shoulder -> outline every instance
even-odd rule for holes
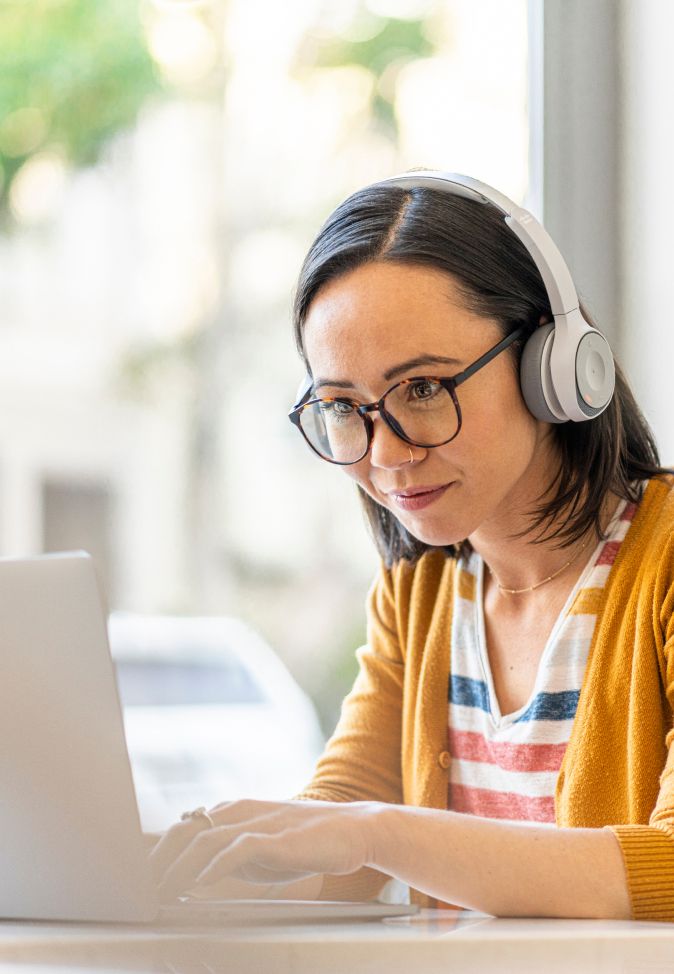
[[[370,593],[371,607],[380,618],[387,619],[390,628],[395,627],[401,635],[407,632],[411,620],[417,625],[427,626],[438,606],[442,606],[445,612],[450,604],[457,571],[456,561],[442,549],[430,549],[416,562],[401,560],[389,568],[382,566]]]
[[[397,658],[406,663],[411,663],[411,671],[417,673],[419,660],[428,652],[434,660],[448,660],[446,649],[450,635],[454,585],[458,573],[456,561],[440,548],[427,551],[417,562],[399,561],[389,568],[383,566],[370,592],[368,620],[368,637],[371,645],[380,647],[377,651],[380,655],[391,655],[394,649]]]
[[[637,603],[658,604],[668,600],[668,593],[674,589],[674,475],[664,475],[652,479],[647,483],[641,498],[636,504],[631,524],[623,541],[606,584],[606,605],[619,613],[633,612]]]
[[[402,560],[398,562],[389,570],[392,589],[398,599],[404,599],[425,601],[436,598],[440,591],[444,592],[453,586],[458,563],[441,548],[428,550],[418,561],[412,563]]]
[[[626,549],[638,557],[642,557],[646,551],[662,555],[668,554],[674,541],[674,476],[669,474],[650,479],[637,506],[629,536],[630,543]]]

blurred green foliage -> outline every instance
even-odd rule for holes
[[[107,141],[118,131],[132,125],[143,102],[162,88],[145,42],[139,0],[0,0],[0,206],[6,210],[9,189],[19,169],[31,156],[54,145],[72,165],[81,166],[95,162]]]
[[[365,68],[373,74],[378,83],[375,87],[371,108],[374,116],[391,136],[395,137],[397,126],[395,116],[395,77],[400,68],[412,60],[433,55],[435,48],[427,33],[427,22],[421,19],[404,19],[375,17],[362,7],[359,16],[371,22],[363,40],[337,36],[320,42],[313,54],[313,63],[320,67],[335,67],[347,65],[355,65]],[[358,25],[357,19],[354,27],[357,35]]]

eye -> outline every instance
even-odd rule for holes
[[[430,400],[443,391],[443,387],[435,380],[428,378],[422,378],[409,383],[408,390],[408,396],[411,401],[421,402]]]
[[[355,410],[355,406],[345,401],[333,400],[320,400],[318,404],[319,410],[327,417],[333,417],[342,418],[347,417],[353,414]]]

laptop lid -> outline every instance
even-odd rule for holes
[[[105,612],[92,561],[85,552],[75,552],[20,560],[0,559],[0,876],[0,918],[130,921],[149,920],[156,915],[158,906],[142,837],[113,666],[108,648]]]

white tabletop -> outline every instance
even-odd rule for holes
[[[588,920],[496,919],[465,911],[427,910],[414,917],[371,921],[292,924],[221,928],[191,928],[0,921],[0,972],[92,971],[169,972],[173,974],[306,974],[399,974],[448,974],[455,971],[530,974],[636,974],[674,972],[674,924]]]

